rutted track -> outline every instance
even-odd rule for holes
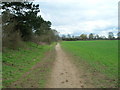
[[[56,58],[56,60],[53,67],[53,70],[48,83],[46,86],[48,88],[82,88],[87,87],[83,84],[84,80],[83,81],[81,77],[80,79],[80,74],[79,74],[77,69],[74,64],[70,61],[71,58],[62,50],[59,43],[58,43],[55,48],[56,50],[56,55],[57,53]]]

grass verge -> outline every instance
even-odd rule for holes
[[[3,51],[2,62],[3,62],[2,69],[3,70],[2,74],[3,84],[3,88],[5,87],[29,87],[27,88],[34,87],[44,87],[45,81],[44,75],[40,72],[39,72],[42,76],[39,78],[43,78],[38,80],[40,81],[37,80],[39,79],[35,79],[38,81],[35,81],[36,83],[39,82],[39,84],[40,85],[34,86],[30,86],[30,83],[26,82],[27,83],[26,86],[24,86],[24,83],[23,83],[25,80],[33,82],[32,81],[33,76],[30,75],[32,75],[31,73],[32,69],[33,71],[37,71],[33,67],[33,66],[36,67],[37,63],[42,64],[40,65],[44,65],[43,62],[43,58],[45,57],[45,53],[48,51],[51,51],[53,49],[54,45],[38,45],[34,43],[28,42],[26,44],[25,42],[25,47],[23,48],[19,48],[18,50],[6,49],[4,53]],[[42,70],[43,67],[38,67]],[[49,58],[49,60],[51,63],[52,61]],[[37,75],[35,72],[32,74]],[[29,77],[30,80],[26,79]],[[48,60],[47,60],[44,62],[48,62]]]

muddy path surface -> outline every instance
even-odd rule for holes
[[[81,77],[80,79],[80,74],[78,70],[74,64],[72,63],[70,59],[71,59],[61,48],[60,44],[58,43],[55,48],[56,50],[56,59],[54,63],[53,69],[49,80],[48,81],[47,86],[46,84],[46,88],[84,88],[86,87],[84,83],[84,81]]]

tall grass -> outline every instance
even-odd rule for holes
[[[50,45],[38,45],[34,43],[30,42],[26,42],[24,48],[20,48],[16,50],[11,49],[7,48],[6,48],[5,52],[3,52],[2,60],[3,64],[2,68],[3,68],[2,76],[3,80],[3,87],[9,87],[11,84],[12,83],[20,78],[23,74],[24,73],[28,71],[29,71],[30,68],[37,63],[41,61],[44,56],[44,53],[52,48],[51,47]]]

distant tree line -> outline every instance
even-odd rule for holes
[[[61,39],[67,41],[71,41],[84,40],[120,40],[120,32],[118,32],[117,37],[118,38],[115,38],[113,32],[109,32],[108,34],[108,38],[104,36],[101,36],[97,35],[99,34],[95,35],[92,33],[88,34],[90,35],[84,34],[79,35],[81,36],[72,36],[74,35],[71,36],[70,34],[66,35],[62,35]]]
[[[13,47],[19,45],[20,41],[31,41],[35,42],[39,44],[39,42],[45,42],[49,44],[52,42],[57,41],[58,37],[59,38],[57,30],[51,29],[51,24],[53,24],[49,21],[45,21],[41,16],[40,14],[38,17],[38,14],[40,11],[38,3],[37,5],[33,4],[33,2],[3,2],[0,4],[2,7],[2,11],[1,9],[2,15],[2,34],[3,46],[9,46]]]

